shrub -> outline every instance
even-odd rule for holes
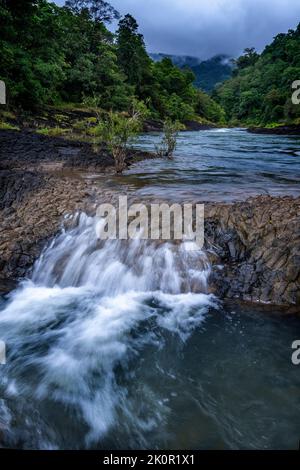
[[[38,129],[36,132],[39,134],[48,136],[53,137],[62,136],[70,132],[70,129],[62,128],[58,127],[55,127],[51,128],[46,128]]]
[[[163,137],[161,142],[156,148],[156,152],[159,157],[166,157],[172,160],[177,144],[177,140],[179,131],[184,129],[183,125],[177,121],[174,122],[170,120],[166,120],[164,123],[163,132]]]
[[[126,167],[126,163],[125,162],[128,145],[132,143],[142,129],[142,124],[147,114],[147,107],[142,103],[134,100],[129,114],[125,113],[119,113],[109,112],[105,120],[102,121],[94,128],[95,134],[99,136],[99,140],[107,145],[113,156],[115,163],[115,169],[117,174],[121,174]]]

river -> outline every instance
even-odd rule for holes
[[[209,264],[204,252],[191,250],[189,243],[159,245],[146,241],[99,241],[97,235],[98,219],[81,214],[75,227],[61,233],[45,250],[35,265],[31,278],[21,282],[17,289],[0,302],[0,337],[7,345],[7,363],[0,366],[0,444],[7,447],[51,449],[136,449],[141,448],[192,449],[298,449],[300,431],[300,368],[291,363],[292,342],[300,337],[300,317],[282,316],[280,312],[266,307],[224,302],[208,293]],[[152,160],[135,164],[121,177],[99,178],[99,183],[125,192],[143,200],[163,199],[173,201],[227,201],[242,200],[257,194],[300,195],[299,178],[300,162],[299,137],[255,136],[244,131],[226,129],[181,134],[174,161]],[[159,135],[141,136],[137,146],[145,149],[152,148]]]
[[[179,202],[184,200],[199,201],[232,202],[260,194],[277,196],[284,195],[300,196],[300,136],[284,136],[251,134],[241,129],[218,129],[198,132],[185,132],[180,134],[174,160],[159,160],[154,163],[150,160],[134,165],[126,173],[126,178],[122,181],[140,197],[155,198],[159,197]],[[146,134],[140,138],[137,147],[148,150],[153,150],[153,146],[158,144],[161,138],[159,134]]]

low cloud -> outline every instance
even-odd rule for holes
[[[112,4],[123,14],[130,13],[136,18],[144,35],[147,47],[150,52],[163,52],[173,54],[191,55],[203,58],[207,58],[219,53],[225,53],[232,56],[238,56],[245,47],[256,47],[260,52],[267,43],[271,42],[273,37],[280,32],[286,32],[291,28],[295,28],[300,20],[300,0],[294,0],[111,0]]]
[[[284,32],[296,26],[300,20],[300,0],[294,0],[145,0],[112,0],[113,5],[123,14],[128,12],[137,18],[144,36],[149,51],[189,55],[206,58],[219,53],[224,53],[234,56],[239,55],[245,47],[255,47],[260,51],[278,32]]]

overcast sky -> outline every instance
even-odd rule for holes
[[[233,56],[238,56],[245,47],[255,47],[260,51],[278,32],[287,32],[288,29],[296,27],[300,20],[300,0],[111,0],[111,4],[122,14],[131,13],[137,20],[144,36],[148,51],[182,55],[190,55],[202,58],[207,58],[219,53],[223,53]],[[57,3],[64,4],[63,0],[58,0]]]

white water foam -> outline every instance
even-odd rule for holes
[[[139,240],[129,241],[100,241],[97,236],[100,220],[81,213],[77,227],[61,233],[42,254],[35,266],[32,279],[24,282],[10,296],[8,304],[0,313],[0,324],[1,338],[7,342],[8,361],[2,381],[2,389],[5,396],[17,396],[38,404],[48,401],[67,407],[85,423],[86,429],[85,440],[87,445],[102,439],[110,428],[115,424],[120,411],[132,421],[135,428],[150,428],[162,417],[154,412],[152,418],[138,419],[128,401],[124,387],[118,383],[116,368],[125,367],[149,344],[164,347],[160,339],[161,334],[177,335],[181,341],[186,341],[194,329],[202,323],[210,306],[216,305],[214,297],[207,294],[207,280],[210,270],[209,264],[203,252],[190,250],[190,242],[177,245],[169,243],[162,244]],[[44,437],[44,447],[49,447],[42,418],[37,432]],[[38,425],[33,418],[27,425],[32,428]],[[58,445],[53,437],[52,446]]]

